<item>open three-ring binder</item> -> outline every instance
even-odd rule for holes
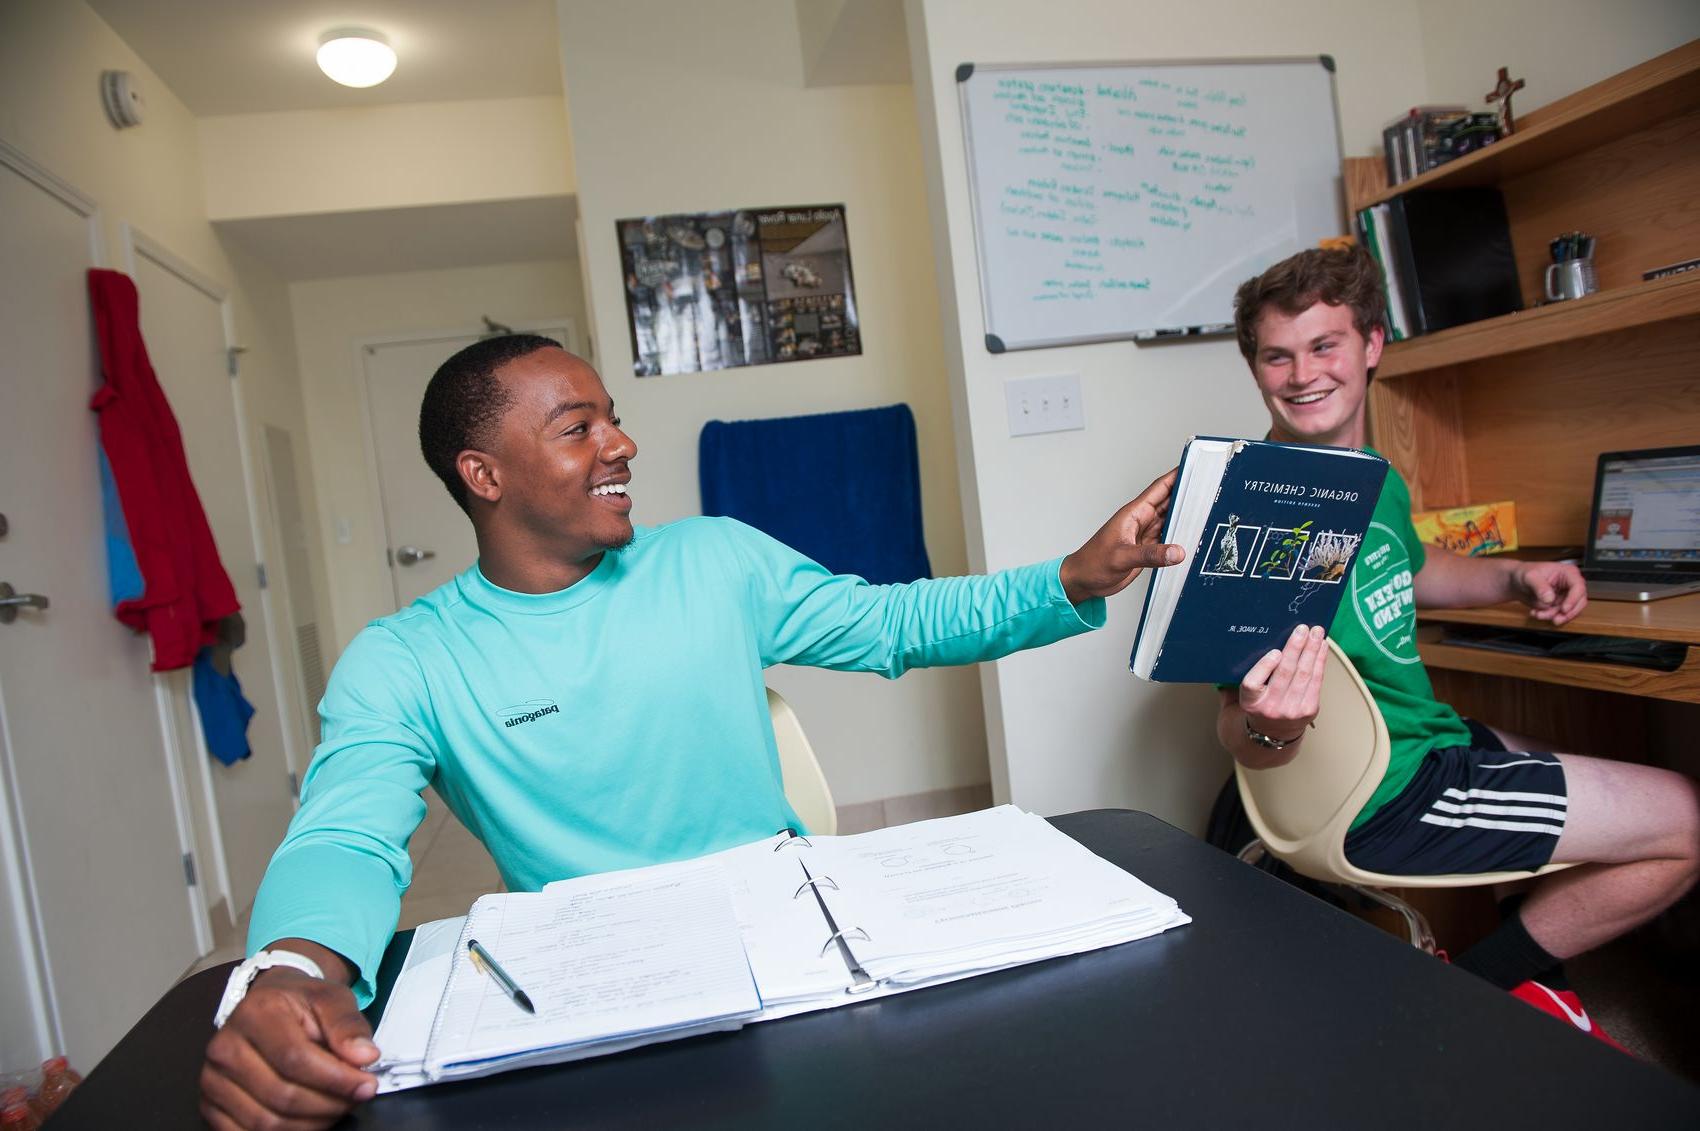
[[[419,927],[378,1026],[380,1092],[484,1075],[528,1065],[559,1062],[820,1009],[1144,937],[1190,921],[1173,901],[1023,810],[1003,808],[841,837],[807,837],[788,832],[694,860],[556,882],[537,892],[482,896],[464,918]],[[535,1015],[524,1012],[466,954],[471,938],[493,954],[536,1006]]]

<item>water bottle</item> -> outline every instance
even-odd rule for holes
[[[6,1102],[0,1109],[0,1131],[39,1131],[41,1123],[26,1102]],[[10,1095],[13,1090],[9,1088],[6,1095]],[[15,1089],[21,1093],[24,1089]]]
[[[64,1101],[75,1086],[81,1082],[82,1077],[70,1067],[66,1057],[58,1056],[42,1062],[42,1082],[36,1094],[36,1108],[44,1122]],[[0,1131],[11,1131],[1,1123]]]

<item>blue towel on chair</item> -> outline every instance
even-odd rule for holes
[[[766,533],[837,573],[855,574],[876,585],[932,576],[922,532],[919,467],[914,419],[907,404],[881,408],[776,419],[733,422],[709,421],[702,430],[699,446],[699,476],[704,514],[734,517]]]

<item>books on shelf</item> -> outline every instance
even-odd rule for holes
[[[1521,292],[1503,199],[1497,188],[1469,188],[1409,191],[1360,211],[1355,223],[1359,234],[1381,271],[1387,302],[1387,338],[1395,341],[1521,310]]]
[[[1196,436],[1186,445],[1162,540],[1183,546],[1189,553],[1183,564],[1154,572],[1129,664],[1134,674],[1155,681],[1236,684],[1269,649],[1281,647],[1297,624],[1331,624],[1385,479],[1388,463],[1373,453],[1351,449]]]
[[[482,896],[464,917],[420,926],[390,990],[375,1037],[381,1093],[575,1059],[821,1009],[1145,937],[1191,921],[1174,902],[1027,812],[1005,807],[841,837],[779,835],[698,859],[556,882],[540,892]],[[467,953],[476,938],[536,1005],[528,1014]]]
[[[1384,157],[1389,186],[1395,186],[1443,164],[1496,141],[1499,135],[1499,118],[1495,112],[1472,111],[1461,105],[1414,106],[1383,129]]]

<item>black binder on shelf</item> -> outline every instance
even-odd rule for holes
[[[1521,293],[1503,198],[1496,187],[1413,191],[1391,198],[1389,214],[1393,243],[1390,268],[1398,273],[1398,285],[1413,336],[1522,310]]]

